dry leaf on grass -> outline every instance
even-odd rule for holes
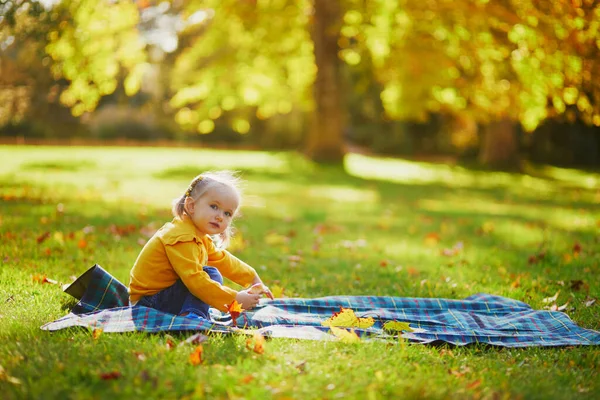
[[[202,345],[198,345],[189,356],[189,361],[192,365],[196,366],[202,363],[203,361],[203,347]]]

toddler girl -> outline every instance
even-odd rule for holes
[[[222,311],[227,311],[227,307],[235,299],[245,309],[251,309],[257,304],[262,293],[273,299],[272,294],[264,285],[254,269],[225,250],[231,235],[231,224],[240,204],[240,193],[237,178],[228,171],[213,173],[206,173],[196,177],[182,196],[174,201],[172,211],[175,218],[158,230],[141,251],[130,273],[129,291],[131,304],[150,307],[169,313],[209,319],[208,310],[210,306]],[[224,285],[222,276],[226,277],[248,289],[238,292]]]

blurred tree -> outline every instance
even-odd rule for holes
[[[59,105],[58,96],[62,90],[68,87],[68,82],[64,80],[55,80],[50,71],[51,59],[46,55],[47,33],[51,30],[57,28],[58,24],[51,13],[37,2],[21,1],[0,3],[0,126],[5,132],[13,130],[14,135],[43,137],[52,133],[76,135],[79,125],[76,119],[71,116],[68,109]]]
[[[33,85],[18,83],[37,79],[33,73],[20,68],[28,50],[41,59],[41,70],[50,69],[54,83],[37,87],[55,95],[77,115],[94,110],[101,97],[114,92],[121,83],[126,96],[139,91],[143,75],[154,70],[155,112],[173,113],[175,122],[185,130],[205,134],[214,131],[216,124],[226,122],[241,136],[249,132],[253,122],[281,116],[311,114],[312,123],[306,136],[305,150],[313,159],[341,161],[347,108],[361,102],[344,94],[343,86],[356,76],[355,89],[364,77],[376,77],[378,85],[367,85],[365,91],[380,90],[381,104],[361,104],[360,113],[372,113],[381,105],[386,113],[372,116],[384,122],[391,120],[425,122],[435,115],[459,119],[461,125],[470,127],[468,135],[471,144],[475,127],[482,127],[479,158],[483,163],[496,166],[516,165],[518,147],[516,137],[520,124],[525,131],[531,131],[546,119],[580,120],[587,124],[600,126],[600,81],[592,79],[600,74],[600,3],[590,0],[540,2],[535,0],[436,0],[420,2],[405,0],[199,0],[181,1],[122,0],[97,2],[92,0],[57,1],[53,7],[45,8],[35,1],[15,0],[3,4],[1,39],[3,68],[11,77],[10,96],[0,94],[11,111],[0,115],[22,115],[22,98],[32,98]],[[405,129],[393,130],[399,146],[408,142]],[[20,44],[30,41],[34,50],[15,48],[17,38]],[[37,28],[32,15],[45,23]],[[156,57],[158,46],[166,54]],[[39,55],[42,50],[51,57]]]
[[[357,46],[348,55],[360,61],[360,51],[370,51],[374,62],[376,75],[383,84],[382,98],[386,111],[391,117],[401,119],[426,119],[430,112],[461,114],[489,127],[484,132],[480,160],[487,164],[498,166],[514,165],[516,158],[516,124],[520,123],[526,131],[531,131],[545,119],[563,116],[572,121],[577,114],[588,124],[600,125],[600,82],[591,78],[600,72],[599,55],[600,3],[588,0],[540,2],[532,0],[467,0],[460,2],[441,0],[427,2],[372,0],[367,2],[355,1],[344,19],[350,28],[343,27],[341,32],[363,46]]]
[[[49,42],[45,49],[53,60],[51,70],[57,80],[61,78],[67,79],[70,83],[69,87],[60,94],[61,103],[71,108],[73,115],[78,116],[95,109],[101,97],[113,93],[119,83],[119,76],[123,70],[126,76],[123,83],[126,95],[133,95],[139,90],[145,66],[145,44],[140,38],[136,26],[139,20],[139,12],[133,1],[117,1],[111,2],[91,0],[72,0],[59,3],[52,10],[58,21],[58,29],[48,32]]]

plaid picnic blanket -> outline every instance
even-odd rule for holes
[[[264,336],[320,340],[333,340],[337,339],[320,323],[330,317],[342,307],[353,309],[358,317],[373,317],[376,324],[366,329],[353,329],[363,339],[383,339],[395,337],[381,329],[385,321],[401,321],[409,323],[415,331],[400,333],[403,337],[414,343],[428,343],[445,342],[457,345],[480,343],[509,347],[584,345],[600,345],[600,332],[579,327],[564,313],[555,311],[535,310],[525,303],[508,298],[486,294],[476,294],[463,300],[366,296],[333,296],[310,299],[292,298],[269,300],[264,298],[255,309],[242,313],[236,320],[238,327],[257,329]],[[129,307],[127,288],[98,265],[94,265],[64,291],[80,300],[67,316],[43,325],[42,329],[52,331],[74,326],[93,328],[102,328],[104,332],[142,331],[147,332],[195,330],[230,333],[240,330],[233,326],[229,316],[212,309],[211,320],[191,319],[162,312],[142,306]]]

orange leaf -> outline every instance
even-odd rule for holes
[[[44,284],[42,283],[57,284],[59,283],[56,280],[48,278],[46,275],[38,273],[34,273],[32,276],[32,280],[37,283]]]
[[[175,347],[175,343],[174,342],[171,338],[167,338],[166,344],[166,348],[169,350],[171,350]]]
[[[84,239],[80,239],[78,243],[78,248],[83,249],[86,247],[87,247],[87,241]]]
[[[479,380],[476,380],[467,385],[467,389],[474,389],[481,385],[481,380],[477,379]]]
[[[234,299],[231,304],[227,305],[226,304],[227,310],[230,314],[232,318],[233,326],[237,326],[237,325],[236,321],[239,316],[244,310],[240,304]]]
[[[112,371],[110,372],[104,373],[100,373],[99,375],[100,379],[105,380],[110,380],[119,379],[122,375],[120,372],[116,371]]]
[[[250,374],[248,375],[247,375],[242,379],[242,383],[247,384],[254,380],[254,376]]]
[[[437,245],[440,240],[440,237],[438,233],[434,232],[429,232],[425,237],[425,244],[428,246],[433,246]]]
[[[40,244],[46,240],[50,237],[50,232],[45,232],[45,233],[39,236],[36,240],[38,244]]]
[[[101,328],[94,328],[92,332],[92,336],[94,340],[96,340],[102,335],[103,331],[103,329]]]
[[[198,345],[190,355],[189,360],[192,365],[196,366],[202,363],[203,361],[202,357],[203,355],[203,347],[202,345]]]
[[[253,351],[258,354],[263,354],[264,352],[264,348],[265,340],[263,336],[259,333],[255,333],[254,336],[254,344]]]
[[[256,332],[253,334],[253,338],[250,338],[246,339],[246,348],[249,350],[253,350],[255,353],[259,354],[263,354],[264,352],[264,347],[265,339],[260,333]]]

